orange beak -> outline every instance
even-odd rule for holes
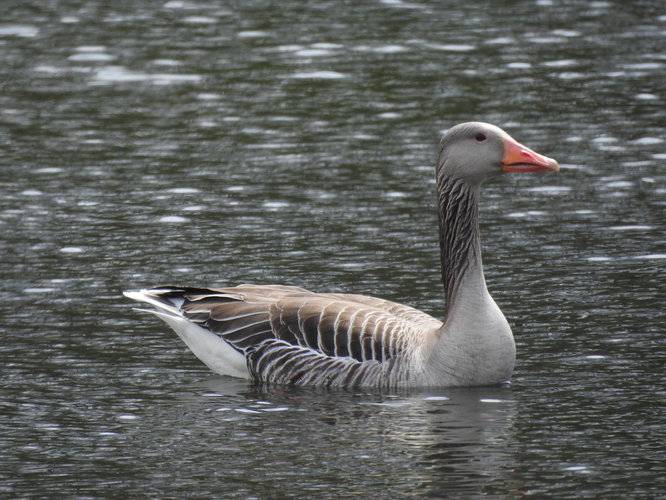
[[[504,147],[504,155],[501,162],[503,172],[534,172],[559,171],[559,164],[553,159],[539,154],[511,139],[503,139]]]

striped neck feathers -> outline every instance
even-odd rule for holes
[[[441,258],[442,276],[445,292],[445,318],[450,314],[456,302],[456,297],[460,289],[463,279],[473,274],[480,274],[481,283],[485,284],[483,277],[478,220],[478,203],[480,184],[469,184],[463,180],[444,175],[438,178],[437,191],[439,210],[439,235]]]

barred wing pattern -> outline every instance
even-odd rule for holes
[[[372,297],[347,294],[318,294],[296,287],[273,285],[241,285],[236,287],[216,289],[165,287],[147,291],[155,297],[179,308],[184,318],[216,334],[246,356],[248,371],[258,381],[301,385],[312,384],[330,386],[384,385],[405,385],[413,375],[413,368],[420,365],[421,348],[441,326],[440,321],[411,307]]]
[[[329,387],[382,386],[405,384],[409,382],[409,372],[398,365],[398,369],[394,371],[396,358],[392,358],[382,362],[371,360],[361,362],[349,357],[332,357],[311,349],[279,340],[267,340],[247,352],[248,368],[253,378],[260,381],[297,385],[317,385]]]

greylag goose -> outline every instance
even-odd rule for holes
[[[506,172],[559,171],[558,163],[523,146],[498,127],[480,122],[458,124],[444,134],[440,142],[436,173],[442,276],[445,295],[444,321],[405,305],[364,295],[332,293],[314,293],[299,287],[274,285],[242,285],[220,289],[171,286],[125,292],[126,297],[155,306],[149,310],[172,327],[198,358],[216,373],[250,379],[262,383],[340,387],[370,386],[384,388],[440,386],[473,386],[498,384],[510,379],[515,361],[515,344],[509,324],[487,290],[482,266],[478,220],[478,202],[481,182]]]

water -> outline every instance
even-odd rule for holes
[[[250,2],[5,2],[0,27],[0,190],[2,405],[0,411],[0,493],[7,497],[200,497],[541,498],[655,498],[665,489],[664,338],[666,99],[666,12],[661,2],[567,2],[556,0],[459,5],[393,1],[352,3]],[[379,393],[260,388],[210,374],[163,324],[134,312],[119,293],[124,289],[164,283],[222,285],[251,282],[295,284],[322,291],[354,291],[408,303],[438,316],[441,308],[432,178],[436,140],[447,127],[472,118],[500,124],[522,142],[562,163],[559,175],[513,175],[488,183],[482,195],[482,234],[488,286],[514,328],[519,360],[510,387]]]

